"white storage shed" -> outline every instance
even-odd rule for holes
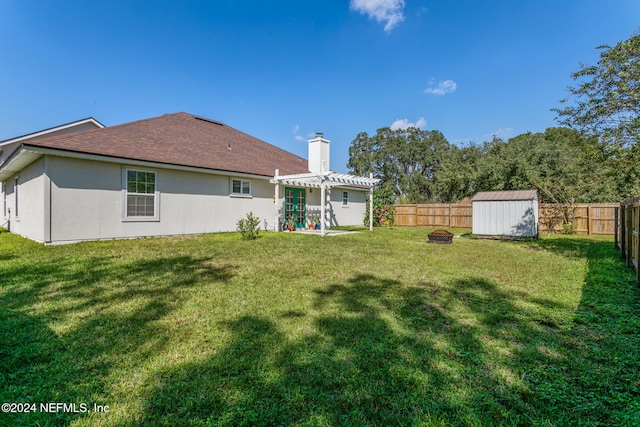
[[[521,190],[519,191],[497,191],[477,193],[472,199],[472,233],[480,236],[505,237],[536,237],[538,228],[538,198],[536,190]]]

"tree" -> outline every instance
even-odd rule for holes
[[[617,43],[614,47],[600,46],[602,50],[598,64],[593,66],[581,65],[580,70],[572,75],[573,79],[580,82],[576,87],[569,87],[570,97],[562,100],[561,103],[568,103],[572,97],[576,104],[559,109],[554,109],[558,114],[559,122],[564,125],[599,137],[602,144],[609,149],[632,146],[640,142],[640,34],[635,34],[627,40]]]
[[[367,175],[372,172],[376,177],[381,179],[380,189],[390,189],[397,199],[407,203],[424,203],[438,200],[435,184],[438,170],[442,167],[444,155],[452,148],[440,131],[427,131],[413,127],[395,130],[386,127],[379,129],[375,135],[371,137],[366,133],[361,133],[353,140],[349,150],[349,159],[348,166],[351,172],[360,175]]]
[[[482,152],[477,167],[477,191],[486,191],[518,190],[531,188],[529,173],[531,166],[529,157],[531,148],[540,142],[540,136],[535,136],[531,140],[525,141],[516,136],[507,142],[495,136],[491,142],[485,142],[482,147]]]
[[[577,130],[564,128],[549,128],[543,133],[525,133],[505,141],[494,136],[493,141],[461,147],[450,145],[440,132],[412,128],[404,130],[379,129],[373,137],[361,132],[350,146],[349,170],[361,176],[373,172],[381,181],[381,190],[385,191],[385,201],[405,203],[452,203],[481,191],[537,189],[541,202],[554,204],[566,225],[573,222],[572,212],[576,203],[617,201],[634,194],[640,174],[640,144],[618,150],[625,155],[614,155],[612,150],[605,150],[597,137],[589,136]]]
[[[517,190],[529,188],[538,188],[542,202],[567,204],[583,202],[610,201],[616,196],[614,180],[609,176],[610,170],[604,160],[602,152],[598,150],[597,140],[593,138],[585,138],[580,132],[567,128],[549,128],[543,133],[525,133],[505,141],[496,138],[490,143],[485,143],[483,155],[478,163],[478,190],[488,191],[495,190]]]
[[[537,190],[541,202],[553,205],[554,214],[568,231],[572,228],[574,220],[573,212],[577,203],[613,201],[617,199],[615,172],[605,160],[604,154],[599,148],[596,137],[587,138],[580,132],[567,128],[549,128],[543,133],[527,133],[519,135],[506,141],[496,138],[490,143],[484,145],[484,152],[478,163],[478,190],[518,190],[532,188]]]
[[[473,144],[462,147],[452,146],[450,150],[444,156],[442,166],[436,174],[436,190],[437,198],[444,203],[454,203],[466,197],[474,195],[478,190],[479,185],[478,176],[478,165],[481,160],[482,154],[482,147]]]

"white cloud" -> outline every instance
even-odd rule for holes
[[[410,127],[420,128],[424,128],[426,126],[427,122],[425,118],[421,117],[414,123],[408,121],[410,120],[406,119],[396,119],[390,127],[393,130],[403,129],[402,130],[406,129]]]
[[[512,128],[506,127],[508,128],[501,128],[495,131],[491,134],[491,137],[497,137],[501,139],[504,139],[510,137],[513,131],[513,128]]]
[[[292,133],[294,134],[294,139],[297,141],[306,141],[306,139],[298,134],[300,130],[300,126],[299,125],[295,125],[292,129]]]
[[[385,22],[384,31],[389,32],[404,20],[404,16],[403,12],[405,5],[404,0],[350,0],[350,9],[366,15],[370,18],[374,19],[378,22]]]
[[[451,80],[439,81],[436,85],[434,79],[429,82],[429,88],[425,89],[425,93],[436,95],[443,95],[455,92],[457,88],[457,83]]]

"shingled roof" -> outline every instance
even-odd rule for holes
[[[75,134],[45,138],[24,142],[25,147],[38,147],[141,161],[267,176],[274,176],[275,170],[279,169],[281,174],[308,173],[308,165],[306,160],[219,122],[181,112]]]

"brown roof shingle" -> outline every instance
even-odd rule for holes
[[[276,169],[280,169],[280,175],[304,173],[308,172],[308,165],[305,159],[267,143],[219,122],[181,112],[70,135],[47,138],[26,142],[24,146],[35,146],[98,155],[184,166],[268,176],[273,176]]]

